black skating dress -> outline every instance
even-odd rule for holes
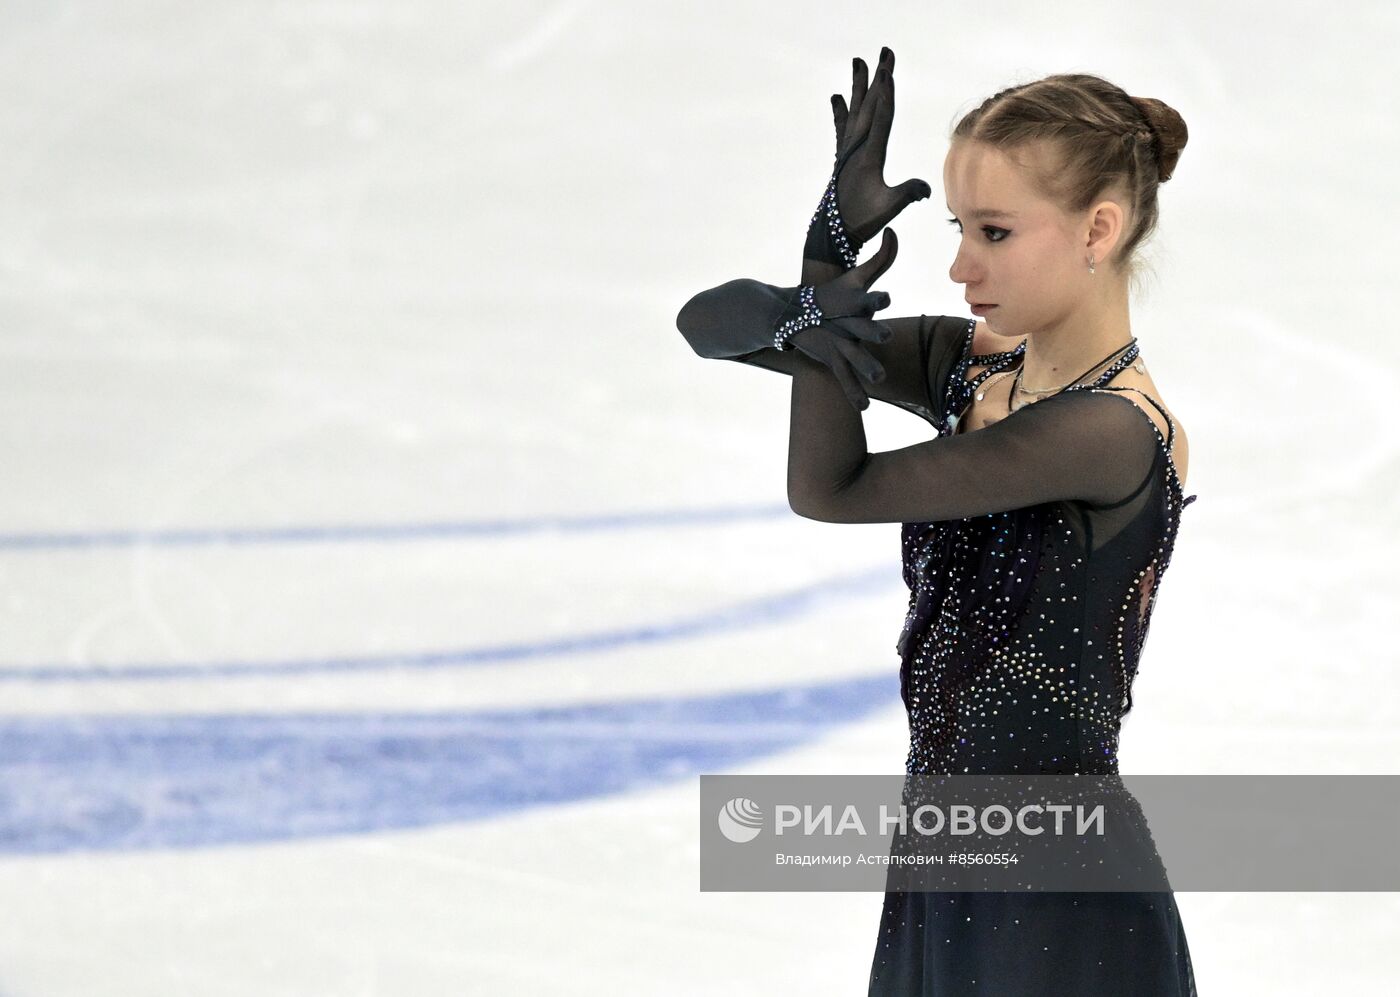
[[[1137,358],[1136,344],[1099,376],[1024,406],[979,431],[958,433],[958,422],[985,379],[1019,365],[1026,344],[1006,353],[972,355],[974,320],[924,316],[881,320],[894,334],[887,343],[864,344],[887,372],[882,382],[861,384],[873,397],[917,414],[936,427],[938,438],[898,450],[869,454],[862,422],[828,368],[794,350],[739,351],[734,345],[761,336],[785,305],[782,291],[741,280],[693,298],[677,322],[696,352],[793,375],[788,499],[797,513],[826,523],[902,523],[903,572],[910,599],[898,646],[910,734],[907,774],[1117,774],[1120,723],[1132,705],[1131,688],[1183,509],[1197,496],[1185,496],[1171,455],[1176,430],[1165,410],[1146,395],[1109,383]],[[1180,997],[1196,993],[1186,936],[1171,892],[903,892],[887,891],[868,985],[871,997],[1129,997]],[[1169,431],[1165,440],[1143,403],[1161,410]]]
[[[1147,396],[1108,384],[1136,355],[1131,353],[1080,390],[1099,398],[1043,399],[984,430],[1013,423],[1017,415],[1043,405],[1114,403],[1141,425],[1139,433],[1104,437],[1101,459],[1143,462],[1120,447],[1151,453],[1150,467],[1131,491],[1110,501],[1058,500],[986,515],[902,525],[903,565],[911,601],[900,641],[901,687],[910,722],[909,773],[1116,773],[1121,718],[1131,707],[1131,687],[1162,578],[1169,563],[1182,509],[1196,498],[1183,496],[1171,455],[1176,430],[1166,412]],[[871,995],[1133,995],[1171,997],[1196,993],[1186,936],[1171,893],[909,893],[887,892],[868,988]],[[930,384],[930,412],[941,437],[953,437],[977,386],[999,371],[1014,369],[1024,354],[1024,342],[1008,354],[971,355],[973,322],[946,318],[925,320],[917,334]],[[1144,411],[1126,407],[1128,398],[1145,399],[1163,412],[1169,430],[1166,441]],[[986,365],[971,381],[967,371]]]

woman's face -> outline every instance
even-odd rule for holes
[[[944,163],[944,182],[947,205],[961,235],[961,243],[948,273],[953,282],[965,285],[964,296],[969,303],[996,305],[981,315],[993,331],[1010,336],[1032,335],[1038,330],[1064,324],[1086,296],[1085,281],[1093,280],[1087,269],[1089,226],[1080,229],[1056,204],[1033,193],[1021,167],[1001,151],[980,142],[961,140],[954,142]],[[1048,150],[1032,147],[1018,151],[1017,156],[1033,163]]]

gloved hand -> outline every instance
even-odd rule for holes
[[[883,48],[873,83],[867,86],[867,65],[858,57],[853,60],[853,82],[849,109],[839,93],[831,96],[836,137],[836,157],[831,179],[809,226],[804,252],[803,283],[812,283],[830,274],[828,269],[807,267],[807,261],[848,269],[854,265],[860,248],[909,204],[930,196],[931,186],[917,177],[890,188],[882,178],[894,110],[894,54],[888,47]]]
[[[833,280],[815,287],[815,304],[822,314],[822,322],[793,333],[789,339],[790,344],[829,367],[833,372],[852,406],[860,412],[868,407],[869,399],[856,374],[876,384],[885,377],[884,368],[861,343],[866,342],[884,343],[893,335],[890,329],[872,317],[874,312],[889,307],[890,299],[886,292],[870,292],[870,287],[892,264],[898,252],[897,237],[893,229],[886,228],[880,248],[874,256]]]
[[[862,411],[870,402],[856,374],[875,384],[886,376],[883,368],[862,343],[885,343],[893,333],[871,316],[891,304],[888,293],[869,291],[872,284],[892,264],[898,248],[894,231],[886,228],[881,248],[873,258],[832,280],[812,288],[812,302],[820,313],[820,319],[784,337],[778,335],[785,322],[802,319],[801,288],[780,288],[749,279],[736,279],[693,296],[677,315],[676,326],[699,357],[741,360],[760,351],[793,348],[829,367],[835,373],[853,407]]]

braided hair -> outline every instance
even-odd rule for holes
[[[1130,219],[1128,233],[1115,250],[1113,262],[1123,274],[1135,278],[1141,265],[1137,251],[1156,228],[1159,213],[1157,189],[1172,177],[1189,134],[1180,113],[1159,99],[1131,96],[1113,83],[1091,74],[1057,74],[997,91],[956,123],[949,139],[980,141],[1010,154],[1035,142],[1046,142],[1055,155],[1038,169],[1029,166],[1032,183],[1041,193],[1072,213],[1083,211],[1112,192],[1122,196]]]

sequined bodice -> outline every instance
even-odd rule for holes
[[[911,739],[907,768],[909,773],[1116,773],[1120,723],[1131,706],[1131,690],[1162,579],[1170,560],[1182,509],[1197,496],[1184,497],[1170,456],[1176,428],[1160,405],[1169,427],[1167,440],[1143,411],[1161,447],[1151,473],[1134,494],[1109,506],[1066,500],[956,520],[902,524],[903,576],[910,590],[909,606],[898,647],[902,659],[901,689],[909,715]],[[983,356],[971,355],[973,323],[969,323],[962,356],[948,378],[937,423],[939,436],[950,436],[981,381],[1009,367],[1025,349]],[[1095,380],[1066,390],[1123,391],[1106,383],[1136,358],[1136,345]],[[965,375],[971,365],[988,365],[970,382]]]

